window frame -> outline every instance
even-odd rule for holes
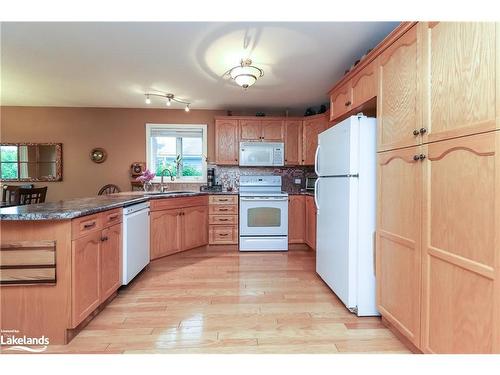
[[[175,181],[171,181],[168,175],[164,177],[164,182],[169,183],[204,183],[207,178],[207,145],[208,141],[207,124],[166,124],[146,123],[146,168],[153,171],[153,167],[151,164],[151,133],[153,129],[182,130],[202,130],[202,176],[189,178],[185,177],[175,178]],[[161,182],[161,176],[155,176],[152,182]]]

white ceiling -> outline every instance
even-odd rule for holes
[[[308,106],[321,104],[327,100],[327,92],[351,64],[385,37],[399,23],[393,22],[258,23],[169,22],[153,23],[89,23],[3,23],[1,31],[1,104],[19,106],[139,107],[164,107],[164,101],[153,98],[150,106],[144,103],[144,93],[154,91],[171,92],[183,99],[191,102],[193,109],[234,109],[282,110],[286,108],[301,112]],[[243,57],[253,58],[254,64],[264,69],[266,75],[245,92],[233,82],[223,78],[223,74]]]

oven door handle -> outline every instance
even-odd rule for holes
[[[240,200],[243,201],[264,201],[268,202],[277,201],[287,201],[288,199],[288,197],[276,197],[271,198],[259,197],[240,197]]]

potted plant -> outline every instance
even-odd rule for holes
[[[151,182],[154,178],[156,174],[152,172],[148,169],[146,169],[137,179],[137,181],[142,182],[144,191],[146,192],[152,190],[152,182]]]

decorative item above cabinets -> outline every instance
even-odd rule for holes
[[[62,143],[0,143],[0,181],[13,181],[26,182],[49,181],[62,181]]]

